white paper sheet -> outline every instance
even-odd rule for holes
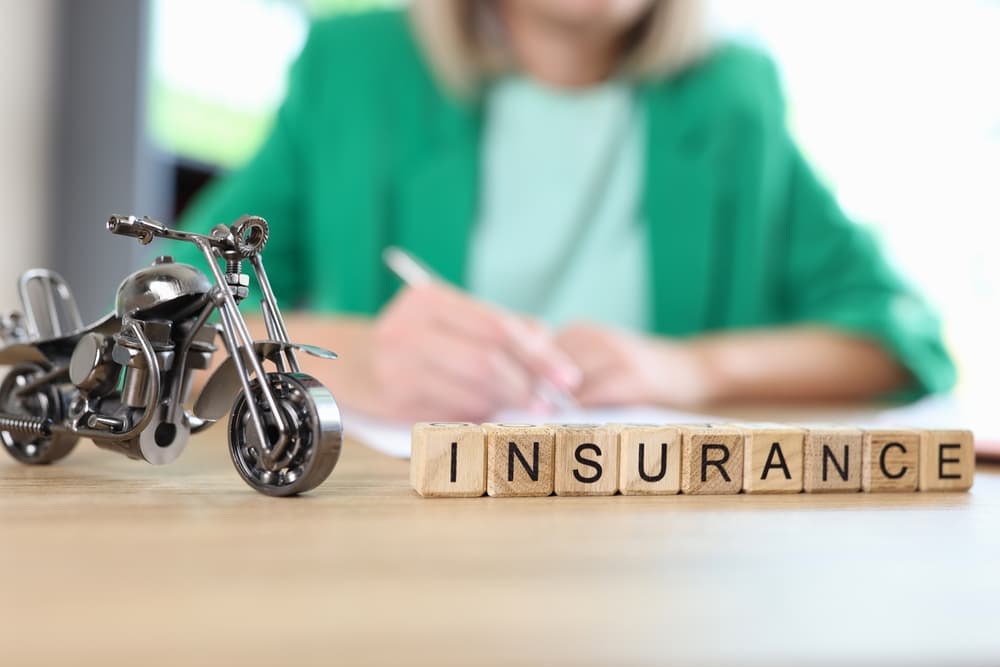
[[[492,421],[515,423],[610,423],[679,424],[703,422],[715,419],[706,415],[648,407],[627,407],[567,411],[541,416],[529,412],[508,411],[496,416]],[[352,412],[344,415],[345,434],[374,449],[395,457],[408,458],[410,454],[410,434],[412,423],[382,421]]]
[[[983,404],[976,405],[949,397],[933,397],[902,407],[835,410],[819,410],[814,415],[800,409],[794,422],[805,425],[811,423],[840,423],[863,427],[889,427],[956,428],[971,429],[976,433],[977,449],[995,451],[1000,456],[1000,412]],[[540,417],[532,413],[511,411],[496,416],[493,420],[514,423],[626,423],[679,424],[712,421],[732,422],[737,420],[732,417],[722,418],[701,414],[650,407],[633,407],[567,411]],[[394,457],[407,458],[410,453],[410,423],[386,422],[352,412],[343,415],[346,434],[377,450]]]

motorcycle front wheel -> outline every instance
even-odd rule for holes
[[[331,473],[339,458],[342,439],[342,427],[339,409],[332,395],[318,380],[306,374],[273,372],[267,375],[267,381],[290,431],[284,458],[289,460],[276,468],[270,468],[262,460],[262,450],[245,395],[241,394],[236,400],[229,419],[229,448],[236,470],[251,487],[264,494],[274,496],[289,496],[307,492],[322,483]],[[259,382],[255,379],[251,385],[252,399],[265,425],[265,435],[274,443],[278,432],[275,420],[262,396]]]
[[[21,390],[49,370],[48,366],[27,362],[12,367],[0,385],[0,412],[14,421],[21,417],[26,424],[40,419],[58,423],[64,418],[66,405],[58,387],[47,383],[25,393]],[[45,435],[41,433],[32,434],[27,430],[15,431],[0,431],[0,437],[7,452],[18,461],[28,464],[47,464],[63,458],[71,452],[79,440],[76,436],[64,433]]]

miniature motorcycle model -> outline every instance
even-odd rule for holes
[[[91,438],[97,446],[155,464],[170,463],[181,454],[191,434],[209,427],[229,412],[229,451],[238,473],[253,489],[272,496],[296,495],[316,487],[330,475],[340,455],[342,429],[339,409],[331,393],[313,377],[300,372],[297,351],[329,359],[337,355],[320,347],[291,343],[260,257],[270,234],[265,219],[246,215],[230,226],[218,225],[209,236],[174,230],[148,218],[112,216],[106,225],[110,233],[137,238],[144,246],[157,237],[194,243],[207,261],[212,279],[196,268],[164,256],[126,278],[118,288],[115,311],[93,324],[84,327],[68,284],[54,272],[36,269],[23,274],[18,285],[24,312],[0,317],[0,364],[13,366],[0,384],[0,437],[6,450],[18,461],[31,464],[49,463],[68,455],[80,437]],[[238,304],[249,295],[250,276],[241,270],[249,261],[262,295],[261,309],[268,340],[253,340]],[[186,408],[194,372],[209,368],[218,333],[229,355],[208,380],[190,412]],[[219,324],[208,322],[213,313],[219,314]]]

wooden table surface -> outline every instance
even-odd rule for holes
[[[1000,467],[979,467],[974,490],[969,494],[911,495],[668,497],[424,500],[408,489],[407,465],[350,442],[329,482],[305,498],[273,500],[250,491],[231,468],[221,427],[194,439],[178,462],[161,468],[127,460],[83,442],[69,458],[54,466],[31,468],[0,459],[0,665],[42,664],[445,665],[747,665],[862,664],[927,665],[1000,664]]]

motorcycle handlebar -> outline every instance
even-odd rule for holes
[[[137,218],[133,215],[112,215],[107,222],[107,229],[114,234],[136,238],[144,245],[148,244],[156,237],[160,237],[199,244],[207,244],[217,249],[225,259],[235,258],[245,259],[261,253],[266,245],[269,234],[267,221],[257,216],[243,216],[230,226],[218,225],[209,236],[178,230],[173,230],[161,223],[148,217]]]
[[[113,234],[137,238],[144,245],[150,243],[154,237],[163,235],[168,230],[165,226],[148,218],[137,218],[131,215],[127,216],[113,215],[107,222],[107,229]]]

